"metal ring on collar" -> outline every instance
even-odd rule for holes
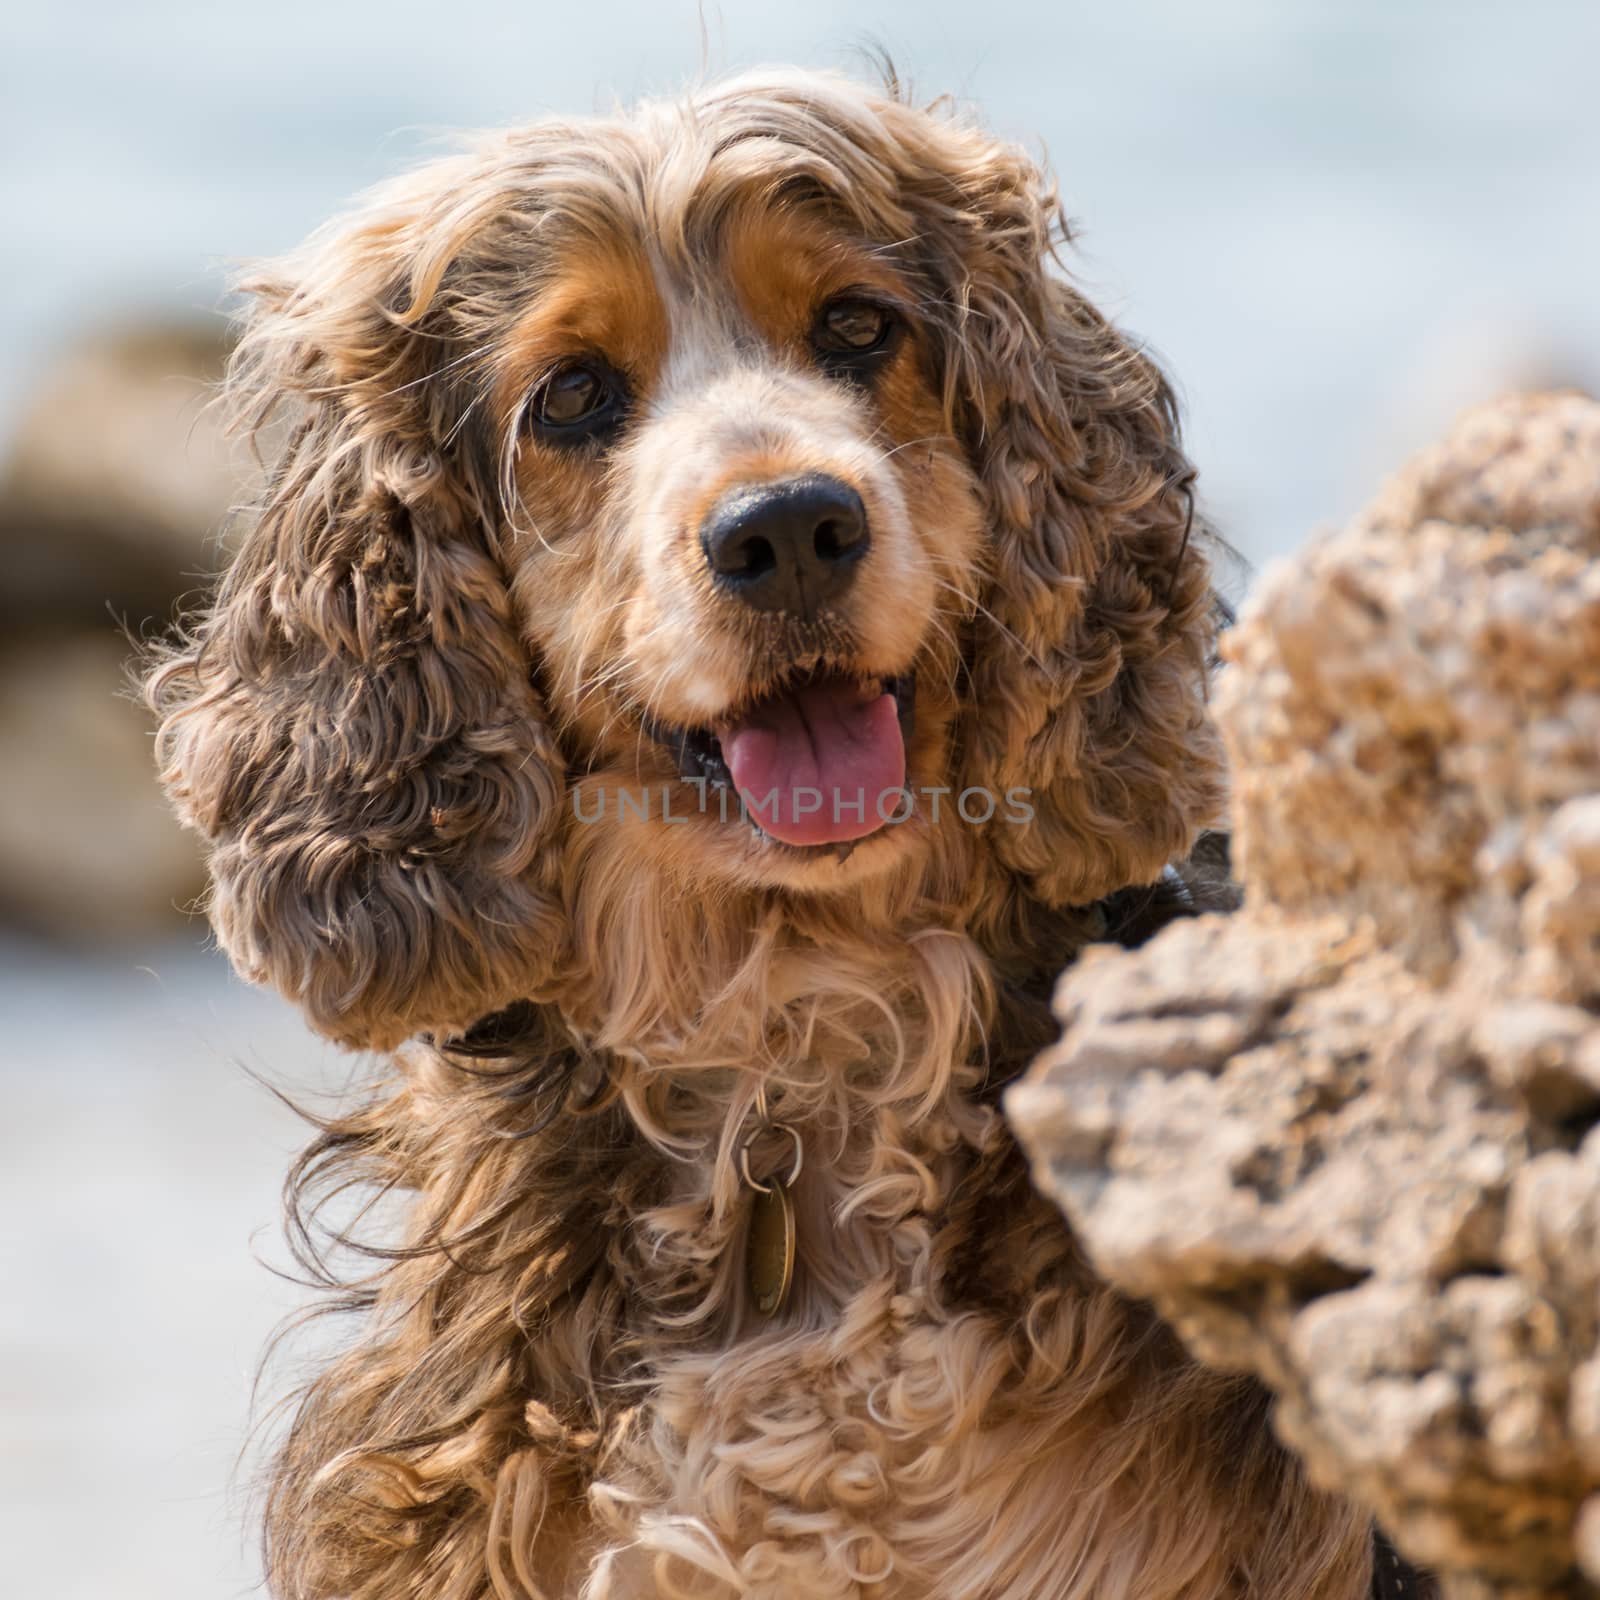
[[[772,1192],[770,1183],[755,1180],[750,1169],[750,1148],[764,1132],[775,1131],[787,1134],[793,1143],[794,1157],[792,1168],[784,1184],[787,1189],[792,1187],[802,1171],[804,1155],[803,1142],[797,1128],[787,1123],[759,1124],[742,1142],[739,1152],[739,1163],[741,1175],[745,1183],[758,1193],[766,1194]]]

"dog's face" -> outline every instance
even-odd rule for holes
[[[917,792],[949,786],[961,635],[976,599],[983,558],[981,493],[941,402],[937,358],[918,314],[918,289],[882,254],[821,211],[752,192],[704,222],[690,213],[689,246],[670,259],[624,214],[606,236],[553,246],[538,289],[511,325],[492,407],[514,486],[507,553],[514,591],[553,715],[582,775],[570,809],[581,826],[629,826],[633,845],[682,873],[830,892],[925,847],[931,812]]]
[[[1220,761],[1202,707],[1211,601],[1167,389],[1155,368],[1049,268],[1058,219],[1050,184],[1026,154],[956,120],[828,76],[795,75],[727,84],[683,106],[647,106],[625,117],[514,130],[397,182],[260,278],[230,384],[250,422],[287,409],[292,425],[265,504],[199,631],[151,677],[167,785],[212,846],[213,922],[239,966],[300,998],[319,1027],[351,1042],[389,1044],[418,1028],[452,1029],[560,981],[599,840],[610,872],[670,879],[682,917],[718,915],[738,893],[835,902],[894,872],[929,904],[950,902],[957,856],[992,900],[1076,904],[1153,877],[1218,810]]]

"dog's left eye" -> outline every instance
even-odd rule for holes
[[[559,366],[545,381],[531,399],[531,417],[538,426],[553,433],[583,432],[593,433],[617,420],[622,410],[621,385],[615,378],[595,363],[572,361]]]
[[[811,341],[819,367],[828,375],[854,386],[869,387],[899,344],[904,322],[894,309],[876,299],[857,294],[844,294],[820,307],[812,326]]]
[[[825,306],[819,314],[813,335],[813,342],[822,357],[849,358],[873,354],[885,347],[896,325],[896,319],[888,308],[867,300],[846,297]]]

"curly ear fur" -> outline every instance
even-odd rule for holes
[[[944,345],[947,401],[981,483],[991,532],[990,566],[974,626],[969,703],[963,726],[964,783],[998,793],[1030,789],[1034,820],[997,831],[996,852],[1047,903],[1080,905],[1130,884],[1152,882],[1219,815],[1224,799],[1223,755],[1204,705],[1215,623],[1210,570],[1199,538],[1191,539],[1193,472],[1180,447],[1174,397],[1156,365],[1049,268],[1068,232],[1052,182],[1024,150],[957,123],[893,103],[884,112],[916,166],[902,180],[947,306]]]
[[[558,819],[562,778],[473,473],[451,449],[450,388],[431,380],[453,353],[440,329],[441,225],[421,215],[429,193],[448,203],[447,166],[428,185],[398,184],[359,224],[330,231],[277,273],[245,285],[255,301],[229,375],[229,397],[250,429],[281,416],[292,429],[258,515],[210,610],[150,676],[146,694],[161,718],[157,747],[164,781],[186,821],[210,840],[211,922],[238,969],[300,1001],[316,1028],[350,1045],[388,1048],[419,1029],[455,1029],[539,988],[561,946],[544,849]]]

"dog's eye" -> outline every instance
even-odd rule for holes
[[[558,367],[546,380],[534,396],[531,405],[531,415],[537,426],[556,432],[575,430],[594,432],[616,420],[621,410],[620,384],[609,374],[593,363],[573,361]]]
[[[843,299],[824,307],[819,316],[813,341],[822,355],[857,356],[874,353],[885,345],[895,325],[894,315],[884,306],[860,299]]]

